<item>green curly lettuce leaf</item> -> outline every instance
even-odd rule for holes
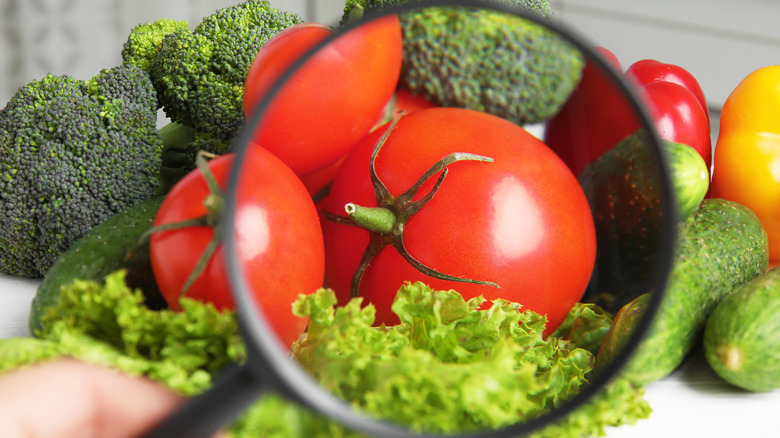
[[[551,334],[551,336],[569,340],[579,347],[587,350],[595,356],[604,338],[608,332],[612,324],[613,316],[597,305],[590,303],[575,303],[560,325]]]
[[[488,427],[500,427],[538,415],[576,392],[590,368],[593,355],[577,343],[590,348],[610,321],[609,315],[594,305],[574,306],[558,335],[542,340],[544,318],[532,312],[519,312],[516,304],[498,301],[483,311],[483,299],[465,300],[454,291],[434,291],[419,282],[400,289],[393,308],[402,321],[400,325],[389,327],[373,327],[374,309],[355,299],[342,308],[335,308],[336,299],[332,292],[324,290],[300,299],[295,306],[297,314],[310,317],[309,336],[294,348],[295,357],[326,387],[364,413],[408,425],[416,429],[449,433]],[[623,380],[616,380],[594,398],[560,422],[532,434],[535,438],[604,436],[608,427],[634,423],[649,416],[650,410],[642,390]],[[277,396],[268,396],[256,403],[231,428],[234,438],[261,436],[276,438],[342,438],[363,436],[321,416],[300,408]]]
[[[105,283],[78,280],[63,288],[57,304],[47,309],[42,317],[45,328],[36,333],[37,338],[14,338],[0,341],[0,372],[60,357],[73,357],[89,363],[114,368],[132,375],[144,375],[163,384],[184,395],[197,394],[210,386],[214,375],[227,364],[243,360],[245,353],[233,312],[218,312],[214,307],[186,298],[182,300],[183,312],[152,310],[143,305],[144,297],[141,291],[128,288],[125,282],[125,271],[117,271],[105,277]]]
[[[454,291],[434,291],[419,282],[400,288],[394,307],[402,323],[392,327],[373,327],[374,309],[355,300],[338,309],[333,291],[324,289],[296,301],[296,312],[311,319],[308,334],[294,349],[294,354],[325,386],[351,402],[356,409],[419,429],[453,432],[505,425],[544,413],[572,395],[586,382],[594,357],[574,340],[588,338],[573,334],[597,332],[591,329],[604,323],[604,315],[590,307],[573,310],[565,335],[542,338],[545,318],[500,299],[486,309],[482,299],[465,300]],[[42,316],[47,322],[36,338],[15,338],[0,341],[0,372],[66,356],[155,380],[184,395],[195,395],[208,388],[224,365],[245,360],[245,353],[233,312],[216,310],[213,306],[184,298],[182,312],[150,310],[143,305],[143,293],[125,286],[123,270],[108,275],[104,283],[77,281],[63,289],[61,299]],[[362,436],[329,419],[273,394],[260,398],[228,428],[232,437],[331,438]],[[641,390],[619,379],[598,396],[560,422],[535,434],[535,438],[603,436],[607,427],[631,423],[650,414]]]
[[[310,319],[308,335],[294,351],[301,364],[325,387],[349,402],[357,409],[371,416],[389,419],[418,431],[450,433],[501,427],[538,416],[573,396],[586,381],[585,375],[592,369],[593,354],[559,338],[542,339],[545,317],[529,311],[521,312],[516,304],[497,299],[488,309],[481,309],[484,299],[477,298],[466,301],[455,291],[434,291],[420,282],[400,287],[392,309],[399,317],[402,323],[389,327],[373,328],[374,310],[372,306],[362,307],[359,299],[336,309],[334,292],[325,290],[300,299],[295,307],[297,313]]]

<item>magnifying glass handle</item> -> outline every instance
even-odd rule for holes
[[[143,438],[208,438],[216,433],[261,396],[267,389],[246,366],[240,366],[236,365],[222,373],[211,388],[199,395],[189,400],[177,411],[157,425],[143,436]]]

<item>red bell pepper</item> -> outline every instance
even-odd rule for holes
[[[594,159],[613,147],[621,140],[636,131],[642,125],[628,101],[615,84],[610,81],[606,73],[589,60],[586,65],[581,82],[559,113],[549,121],[545,133],[545,142],[557,153],[577,176]],[[638,87],[638,95],[647,107],[659,136],[664,139],[689,145],[698,151],[709,168],[712,158],[709,118],[704,94],[695,78],[681,67],[652,60],[643,60],[629,66],[625,74],[631,83]],[[620,69],[614,54],[606,49],[598,48],[599,52],[616,67]]]
[[[704,109],[705,113],[709,120],[709,113],[706,100],[705,95],[700,85],[691,73],[679,66],[671,64],[662,63],[656,60],[646,59],[635,62],[624,72],[627,77],[631,78],[641,85],[657,81],[662,81],[676,83],[686,88],[694,94]]]
[[[607,74],[591,59],[587,59],[580,83],[556,116],[548,121],[544,136],[545,143],[552,148],[577,176],[592,161],[614,146],[640,125],[630,104]],[[616,71],[622,71],[617,57],[607,49],[595,48]]]

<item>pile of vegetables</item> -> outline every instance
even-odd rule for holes
[[[291,355],[324,386],[362,412],[402,423],[417,431],[448,433],[502,427],[552,411],[577,393],[620,353],[648,307],[654,252],[659,238],[661,194],[653,188],[659,172],[638,119],[603,73],[570,44],[539,25],[485,11],[449,8],[387,16],[343,33],[274,8],[267,1],[248,0],[215,12],[190,30],[189,23],[165,19],[132,28],[122,51],[123,63],[85,81],[53,75],[23,86],[0,113],[0,271],[14,275],[43,278],[29,316],[33,337],[0,340],[0,372],[66,356],[151,378],[188,397],[206,390],[224,367],[247,360],[226,268],[224,211],[227,194],[236,200],[234,232],[237,257],[256,302]],[[753,174],[769,175],[772,161],[755,152],[747,174],[734,164],[734,154],[774,138],[766,118],[738,116],[779,72],[769,67],[740,85],[724,107],[721,140],[713,162],[706,99],[694,77],[680,67],[646,59],[625,69],[656,124],[671,169],[678,233],[666,295],[646,339],[621,374],[593,399],[535,436],[599,436],[611,428],[649,417],[651,409],[643,397],[645,385],[671,374],[700,343],[715,371],[731,383],[758,392],[780,387],[780,377],[771,365],[780,355],[777,270],[767,271],[774,253],[771,200],[743,189]],[[358,436],[353,431],[272,394],[259,400],[230,427],[231,436]],[[278,79],[299,57],[327,38],[331,45],[311,57],[268,102],[239,167],[232,147]],[[639,288],[588,288],[592,278],[609,279],[616,263],[633,267]],[[399,1],[346,1],[343,26]],[[546,19],[551,13],[547,1],[508,1]],[[528,133],[524,123],[547,123],[542,140]],[[228,175],[241,170],[236,193],[227,193]],[[171,123],[157,130],[155,116],[161,107]],[[618,59],[605,48],[597,49],[620,70]],[[505,61],[520,52],[521,62]]]

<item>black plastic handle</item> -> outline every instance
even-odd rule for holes
[[[157,425],[143,436],[143,438],[207,438],[212,436],[229,423],[269,389],[247,365],[242,366],[234,365],[221,374],[212,387],[203,393],[189,400],[177,411]]]

